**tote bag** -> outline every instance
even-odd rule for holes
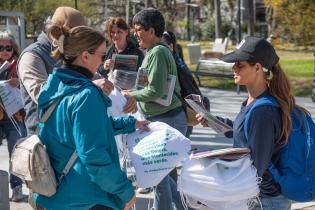
[[[127,141],[129,153],[133,165],[135,169],[137,183],[139,187],[144,188],[153,187],[160,183],[165,176],[182,161],[189,157],[188,153],[190,152],[190,140],[188,139],[177,130],[162,122],[153,122],[148,125],[150,132],[139,130],[131,134],[127,135]]]
[[[185,161],[178,182],[179,191],[183,194],[208,206],[215,210],[232,209],[240,209],[242,210],[247,209],[248,200],[257,197],[259,193],[257,172],[248,155],[236,160],[222,160],[217,158],[213,159],[209,158],[194,159]]]

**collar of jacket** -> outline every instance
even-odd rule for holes
[[[73,71],[74,71],[81,74],[82,75],[90,80],[92,80],[92,79],[94,75],[93,73],[86,68],[81,66],[72,64],[73,65],[68,65],[64,66],[62,66],[68,70]]]

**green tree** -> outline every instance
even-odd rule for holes
[[[26,32],[28,34],[35,34],[40,31],[44,29],[45,25],[45,22],[48,17],[53,15],[53,13],[57,7],[61,6],[67,6],[74,7],[74,0],[13,0],[1,0],[0,10],[9,11],[14,11],[23,12],[25,16]],[[99,12],[103,1],[99,0],[80,0],[78,4],[78,9],[82,12],[83,16],[87,17],[89,20],[89,24],[93,26],[94,25],[99,23],[104,20],[102,12]]]
[[[299,45],[303,45],[305,46],[310,45],[314,46],[315,42],[315,6],[315,0],[265,0],[266,5],[269,10],[269,14],[273,16],[269,18],[269,24],[275,23],[274,27],[270,26],[269,28],[274,30],[274,32],[284,39],[295,43]],[[270,9],[274,10],[270,13]]]

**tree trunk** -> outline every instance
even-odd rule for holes
[[[187,40],[190,40],[191,38],[190,22],[190,7],[188,4],[186,7],[186,17],[187,25],[186,23],[187,35]],[[186,3],[189,4],[190,2],[190,0],[186,0]]]
[[[216,38],[220,38],[222,37],[221,26],[221,15],[220,4],[220,0],[216,0],[214,1],[215,11],[215,36]]]
[[[247,29],[248,30],[248,34],[251,36],[253,36],[255,31],[254,30],[255,23],[254,8],[254,1],[250,0],[246,2],[248,2],[248,17],[249,17]]]

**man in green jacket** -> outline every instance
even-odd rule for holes
[[[148,77],[148,84],[143,89],[125,93],[126,94],[134,98],[138,103],[140,108],[146,119],[153,121],[158,121],[166,123],[175,128],[185,135],[187,127],[186,117],[180,100],[176,95],[180,96],[180,89],[179,82],[176,80],[174,91],[170,105],[166,106],[156,103],[156,99],[160,99],[167,91],[167,79],[169,75],[173,75],[177,76],[176,64],[171,52],[166,44],[161,41],[162,36],[165,29],[165,21],[163,15],[157,9],[149,8],[141,11],[136,14],[133,19],[134,30],[137,37],[138,37],[140,49],[146,49],[146,54],[141,67],[147,71]],[[176,184],[172,178],[168,175],[157,185],[155,197],[155,210],[169,210],[173,209],[172,202],[174,202],[178,210],[184,209],[178,192]]]

